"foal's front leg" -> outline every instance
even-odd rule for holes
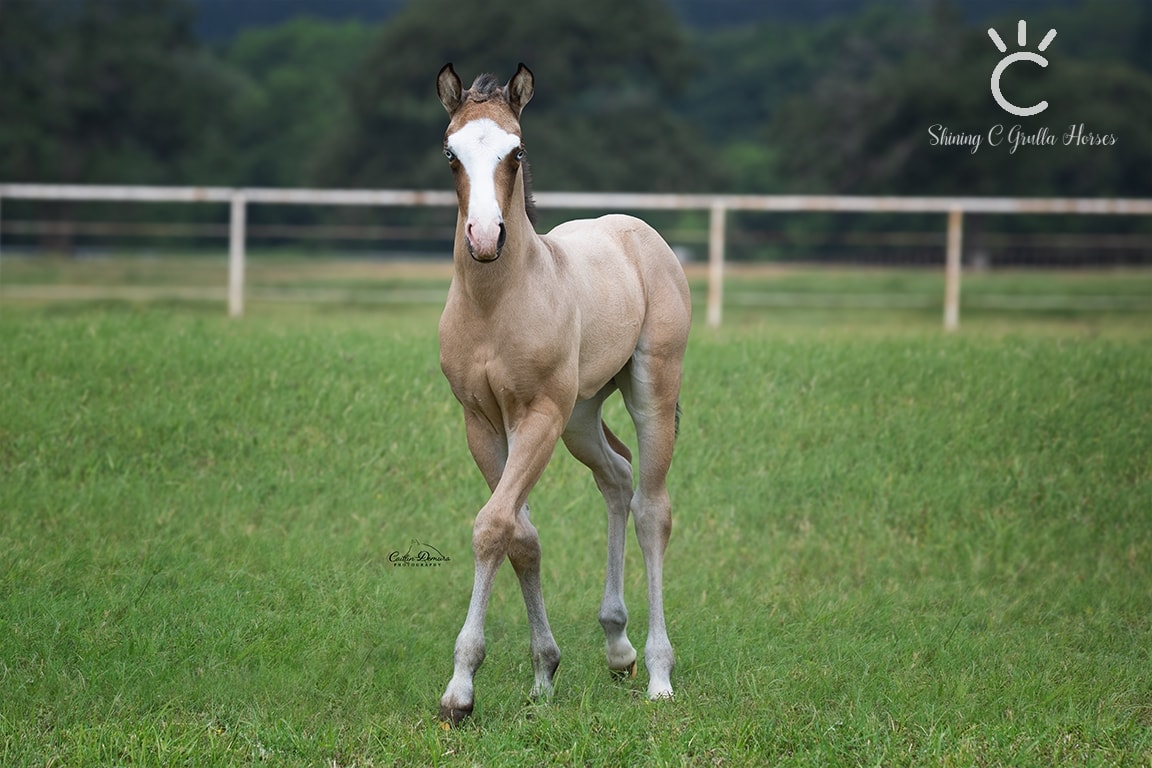
[[[505,557],[510,559],[520,581],[531,627],[531,650],[536,680],[532,695],[549,695],[560,655],[547,621],[540,581],[540,548],[537,534],[528,517],[527,496],[546,467],[566,419],[559,408],[538,407],[526,412],[507,441],[481,417],[466,413],[469,444],[477,463],[493,491],[492,496],[477,515],[473,528],[474,584],[467,616],[457,639],[454,654],[454,673],[440,701],[440,718],[455,725],[472,712],[474,705],[473,676],[485,657],[484,620],[495,576]]]

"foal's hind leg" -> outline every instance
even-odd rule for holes
[[[635,522],[635,528],[646,566],[649,604],[649,630],[645,648],[645,658],[649,679],[648,694],[650,699],[669,698],[673,693],[670,677],[674,662],[673,650],[667,634],[663,609],[662,577],[664,554],[671,534],[671,505],[666,486],[666,478],[671,463],[676,433],[676,417],[681,375],[682,346],[662,354],[646,353],[639,348],[626,375],[620,381],[622,394],[636,427],[639,451],[639,479],[630,506]]]
[[[594,399],[577,404],[563,435],[564,442],[573,456],[590,468],[607,505],[608,519],[608,550],[605,587],[598,617],[605,633],[607,662],[611,671],[631,676],[635,674],[637,653],[626,634],[628,617],[623,594],[623,569],[629,507],[633,492],[631,468],[626,448],[617,441],[618,449],[611,444],[606,427],[601,420],[601,404],[611,389],[607,388]]]
[[[553,692],[553,679],[560,660],[560,652],[549,626],[542,592],[540,570],[541,550],[537,531],[530,521],[528,504],[524,504],[518,511],[509,557],[519,581],[530,626],[530,648],[535,680],[531,693],[533,699],[550,698]]]

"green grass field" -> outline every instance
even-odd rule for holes
[[[487,490],[467,453],[459,410],[437,368],[436,309],[256,308],[238,323],[212,305],[5,305],[0,311],[0,760],[3,766],[766,765],[1152,765],[1152,329],[1145,314],[1033,315],[1020,324],[989,313],[966,320],[961,334],[943,335],[936,310],[845,323],[840,314],[759,311],[717,331],[696,327],[687,358],[680,440],[671,478],[675,525],[666,568],[669,631],[677,652],[675,701],[648,703],[644,676],[621,682],[606,673],[598,612],[606,537],[602,504],[586,471],[560,450],[531,499],[544,550],[544,593],[563,657],[552,702],[531,704],[527,622],[511,568],[502,569],[488,619],[488,657],[477,678],[477,713],[464,727],[446,732],[435,717],[471,585],[470,523]],[[626,574],[634,644],[642,646],[646,622],[642,561],[632,536]],[[451,558],[438,567],[398,568],[388,558],[416,539]],[[623,408],[616,406],[608,419],[626,437]]]

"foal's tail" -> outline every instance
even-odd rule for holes
[[[629,449],[609,428],[602,419],[601,424],[603,433],[608,443],[612,450],[621,456],[631,465],[632,460],[632,456]]]
[[[609,445],[612,449],[630,463],[632,462],[632,455],[630,449],[611,431],[606,423],[602,419],[601,424],[603,433]],[[680,423],[682,412],[681,404],[678,399],[676,404],[674,426],[674,434],[678,439],[680,428]]]

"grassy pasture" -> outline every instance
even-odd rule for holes
[[[852,331],[835,311],[739,315],[721,331],[696,328],[687,360],[682,431],[671,479],[675,525],[667,566],[668,627],[677,651],[675,702],[646,703],[643,678],[619,682],[606,674],[596,610],[602,587],[605,536],[602,506],[588,474],[560,450],[531,500],[545,552],[543,585],[563,659],[551,703],[531,704],[526,618],[510,567],[502,570],[487,624],[489,655],[478,676],[476,716],[465,727],[444,732],[434,718],[471,584],[470,524],[486,490],[466,451],[459,412],[436,366],[435,309],[256,309],[243,322],[228,322],[217,307],[101,305],[4,307],[0,322],[0,765],[110,765],[380,766],[385,765],[1152,765],[1152,329],[1138,316],[1032,318],[1023,333],[991,313],[975,317],[958,336],[940,334],[938,312],[905,312]],[[632,539],[626,575],[634,644],[642,648],[646,623],[642,562]],[[438,567],[397,567],[388,557],[417,539],[451,558]],[[608,417],[627,436],[622,407]]]

